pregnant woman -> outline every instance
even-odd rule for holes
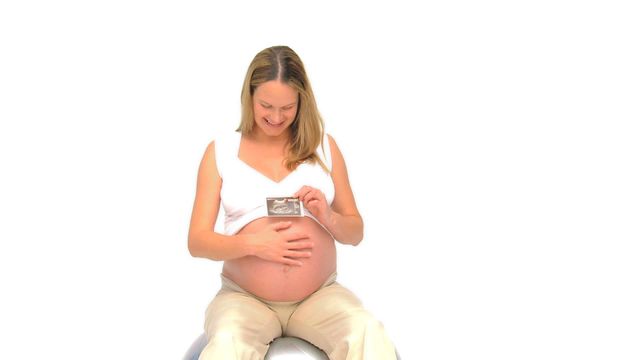
[[[199,359],[263,359],[272,340],[283,335],[302,338],[322,349],[333,360],[356,359],[396,359],[394,349],[380,322],[367,312],[354,294],[336,282],[336,242],[356,245],[363,239],[363,226],[348,179],[345,162],[334,140],[326,134],[303,64],[295,52],[284,45],[263,50],[255,56],[248,69],[241,95],[242,112],[240,125],[237,132],[215,138],[206,149],[199,168],[196,195],[189,231],[188,246],[192,256],[223,261],[222,287],[206,310],[205,327],[208,342]],[[266,197],[292,197],[286,201],[300,201],[301,215],[269,216]],[[221,204],[225,211],[224,233],[213,232]]]

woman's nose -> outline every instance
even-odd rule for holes
[[[283,115],[283,112],[281,110],[277,109],[273,111],[272,114],[274,120],[280,121]]]

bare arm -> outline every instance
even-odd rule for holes
[[[198,173],[196,192],[188,236],[188,248],[191,256],[206,258],[214,260],[227,260],[239,258],[250,255],[258,256],[267,260],[292,265],[302,265],[296,258],[309,257],[311,253],[297,250],[311,248],[312,244],[307,241],[295,241],[306,238],[305,234],[284,234],[279,231],[290,228],[291,222],[279,222],[268,227],[259,233],[227,236],[213,231],[220,207],[220,192],[222,184],[222,180],[218,172],[215,159],[215,147],[213,141],[208,146],[201,161]]]
[[[329,141],[332,157],[332,170],[331,174],[335,188],[335,195],[334,200],[331,206],[331,211],[326,224],[324,224],[338,242],[345,244],[357,245],[363,240],[363,221],[357,208],[355,200],[349,181],[345,161],[334,139],[329,136]]]
[[[217,169],[215,157],[215,147],[213,141],[208,146],[201,161],[198,172],[196,192],[188,236],[188,247],[192,256],[207,258],[214,260],[227,260],[241,257],[251,254],[248,245],[248,236],[226,236],[213,231],[220,207],[220,192],[222,181]]]

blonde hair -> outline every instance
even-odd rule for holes
[[[298,107],[296,115],[291,127],[291,134],[289,151],[285,158],[285,165],[290,170],[294,170],[299,164],[304,162],[319,163],[324,170],[329,172],[327,167],[316,153],[316,149],[323,143],[324,129],[324,123],[319,113],[313,92],[301,59],[293,50],[286,46],[275,46],[260,51],[254,58],[248,68],[241,92],[241,121],[238,130],[244,135],[250,134],[254,126],[253,95],[258,86],[268,81],[277,80],[290,86],[298,92]]]

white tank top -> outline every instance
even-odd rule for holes
[[[227,236],[235,234],[252,221],[267,216],[266,198],[292,196],[304,185],[316,188],[323,192],[329,204],[333,202],[335,191],[333,182],[329,173],[325,172],[319,164],[302,163],[292,172],[279,182],[274,181],[239,159],[238,155],[241,137],[241,132],[234,132],[232,136],[215,139],[215,150],[217,169],[222,179],[221,200],[225,215],[224,232]],[[323,139],[323,144],[317,148],[316,153],[331,172],[332,163],[327,134]],[[317,221],[309,211],[304,208],[304,215],[312,218]]]

